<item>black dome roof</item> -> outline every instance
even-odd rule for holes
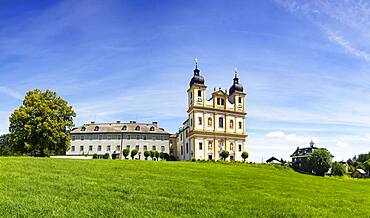
[[[204,85],[204,77],[200,75],[200,71],[196,66],[196,69],[194,69],[194,75],[191,80],[190,82],[190,86],[194,85],[192,84]]]
[[[239,85],[239,78],[237,77],[237,73],[235,73],[235,78],[233,80],[233,84],[230,88],[229,91],[229,95],[232,95],[235,91],[239,92],[243,92],[243,87],[240,83]]]

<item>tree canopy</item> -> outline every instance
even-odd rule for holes
[[[55,92],[48,90],[44,92],[36,89],[27,93],[22,105],[11,114],[10,119],[10,125],[9,130],[11,134],[10,140],[12,144],[17,151],[35,156],[47,156],[60,154],[64,154],[69,149],[70,143],[70,132],[74,125],[73,119],[76,115],[71,106],[68,105],[68,102],[57,96]]]
[[[309,160],[310,164],[312,167],[312,169],[316,175],[320,176],[324,176],[326,172],[330,169],[332,161],[332,156],[329,151],[323,148],[321,148],[316,150],[310,155]]]

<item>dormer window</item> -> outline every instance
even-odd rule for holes
[[[138,131],[140,131],[140,126],[136,126],[135,130]]]
[[[150,131],[155,131],[155,128],[154,127],[150,127]]]
[[[99,131],[99,126],[96,126],[94,129],[94,131]]]
[[[82,131],[86,131],[86,127],[82,127],[81,130]]]
[[[127,126],[123,126],[122,129],[124,131],[128,130],[127,129]]]

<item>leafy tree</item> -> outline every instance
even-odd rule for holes
[[[164,152],[160,152],[160,156],[159,156],[163,161],[164,157]]]
[[[144,152],[145,160],[147,160],[150,155],[151,157],[151,152],[147,150],[145,151]]]
[[[220,153],[220,155],[223,159],[225,162],[226,158],[230,157],[229,156],[229,152],[224,150]]]
[[[332,165],[332,175],[339,176],[343,176],[345,173],[345,167],[342,163],[336,162],[335,161]]]
[[[150,151],[150,156],[152,159],[152,161],[155,156],[155,151]]]
[[[10,143],[10,134],[5,134],[0,136],[0,156],[8,156],[13,155],[13,150]]]
[[[368,175],[370,175],[370,159],[366,161],[365,161],[363,165],[364,165],[365,170],[367,171]]]
[[[248,152],[244,151],[241,155],[242,159],[243,157],[244,163],[245,161],[249,156]]]
[[[27,153],[36,156],[47,156],[59,154],[64,154],[69,149],[70,143],[70,132],[73,126],[74,126],[73,119],[76,115],[71,106],[54,92],[47,90],[44,92],[36,89],[27,93],[22,105],[11,114],[10,119],[10,125],[9,129],[11,134],[11,142],[16,150],[22,153]]]
[[[130,151],[129,149],[123,149],[122,154],[125,158],[126,160],[127,158],[128,155],[129,157]]]
[[[157,151],[155,151],[154,154],[156,158],[157,161],[160,156],[160,153]]]
[[[332,156],[329,151],[323,148],[322,148],[315,150],[309,157],[308,159],[310,164],[312,167],[312,169],[316,175],[320,176],[324,176],[326,172],[330,169],[332,160]]]
[[[138,150],[134,149],[136,150],[132,150],[131,153],[131,155],[132,161],[137,154],[138,154]]]

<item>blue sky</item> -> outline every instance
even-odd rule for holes
[[[247,118],[248,146],[251,161],[261,161],[273,156],[287,159],[297,146],[307,145],[312,137],[318,145],[327,147],[338,160],[346,159],[356,154],[370,151],[370,3],[363,1],[297,1],[291,0],[241,1],[179,1],[107,1],[1,1],[0,16],[0,134],[8,131],[8,118],[12,111],[19,106],[26,91],[34,88],[54,90],[71,104],[78,114],[76,120],[77,125],[93,120],[100,122],[136,120],[146,122],[157,120],[162,127],[171,132],[175,132],[186,117],[186,93],[194,65],[193,58],[198,57],[200,70],[210,90],[216,87],[229,88],[232,82],[233,70],[237,66],[241,81],[247,92],[248,114]]]

